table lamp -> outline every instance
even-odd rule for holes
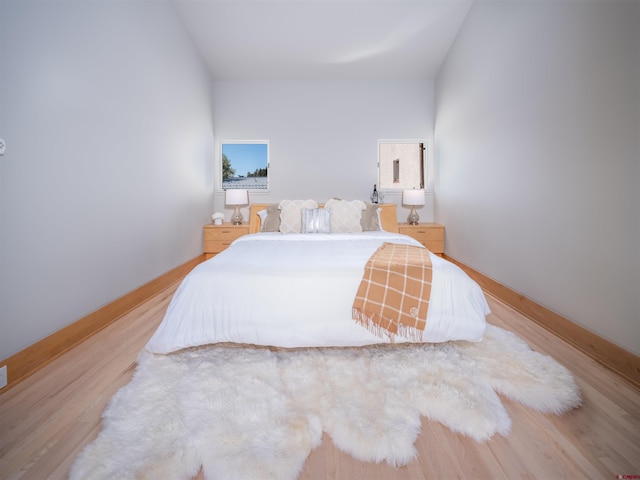
[[[237,225],[242,225],[243,217],[240,211],[240,205],[249,205],[248,191],[244,189],[227,189],[225,192],[225,204],[234,207],[234,212],[231,218],[232,224]]]
[[[412,225],[417,225],[419,221],[419,216],[416,210],[415,211],[415,206],[420,206],[425,204],[425,200],[424,189],[415,189],[411,190],[403,190],[402,204],[411,206],[411,210],[407,218],[407,222]]]

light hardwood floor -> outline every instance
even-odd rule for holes
[[[501,399],[513,421],[512,432],[506,437],[497,436],[482,444],[451,432],[437,423],[423,419],[422,432],[417,441],[419,457],[406,467],[397,468],[360,462],[337,450],[326,435],[321,446],[311,452],[300,479],[402,480],[467,478],[474,479],[558,479],[563,478],[616,479],[618,475],[640,478],[640,391],[575,349],[489,295],[491,310],[490,323],[513,331],[528,341],[534,349],[553,356],[573,372],[583,392],[585,405],[563,416],[541,415],[505,398]],[[157,326],[177,285],[173,285],[10,390],[0,394],[0,479],[64,479],[77,453],[99,433],[101,412],[114,392],[129,381],[134,370],[136,356]]]

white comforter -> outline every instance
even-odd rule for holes
[[[189,347],[221,342],[228,342],[285,347],[355,346],[390,342],[376,336],[352,320],[352,305],[368,259],[384,241],[421,246],[412,237],[385,232],[364,232],[357,234],[297,234],[261,233],[241,237],[222,253],[198,266],[186,276],[173,297],[162,322],[145,347],[150,352],[163,354]],[[425,342],[441,342],[451,340],[479,341],[482,337],[489,308],[480,287],[455,265],[431,253],[433,267],[431,296],[427,318],[427,326],[421,339]],[[396,337],[395,342],[409,341]]]

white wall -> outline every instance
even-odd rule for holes
[[[4,0],[0,3],[0,136],[7,141],[7,154],[0,158],[1,221],[0,266],[0,359],[16,352],[201,253],[201,227],[211,214],[212,192],[213,136],[210,81],[171,5],[161,2],[40,2]]]
[[[377,183],[377,143],[379,139],[433,139],[433,82],[417,81],[252,81],[239,82],[219,81],[213,83],[215,140],[267,139],[270,143],[270,192],[251,194],[251,202],[276,202],[283,199],[313,198],[320,203],[336,196],[345,199],[360,199],[368,201],[373,185]],[[428,196],[426,205],[418,210],[422,221],[432,220],[432,197]],[[218,192],[215,201],[216,210],[225,212],[229,218],[232,210],[224,208],[224,196]],[[399,204],[402,196],[387,194],[383,200]],[[401,220],[408,215],[408,210],[400,206],[398,212]],[[243,215],[248,218],[246,208]]]
[[[446,253],[453,257],[631,351],[640,355],[640,34],[640,5],[636,2],[522,2],[482,1],[474,4],[436,82],[435,144],[436,148],[435,219],[447,226]]]

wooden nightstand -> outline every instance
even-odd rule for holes
[[[410,236],[417,240],[432,252],[439,255],[444,254],[444,226],[439,224],[431,223],[420,223],[417,225],[412,225],[405,223],[401,223],[398,225],[399,233]]]
[[[204,252],[207,259],[212,257],[226,249],[234,240],[249,233],[249,224],[235,225],[227,223],[220,225],[208,224],[203,226],[203,236]]]

